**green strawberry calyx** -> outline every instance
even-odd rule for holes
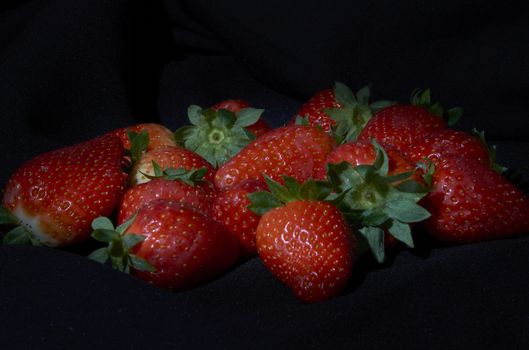
[[[174,134],[175,141],[180,145],[199,154],[215,167],[221,166],[255,138],[253,134],[245,128],[256,123],[259,119],[264,111],[263,109],[245,108],[236,113],[223,109],[216,110],[212,109],[203,109],[195,104],[188,107],[188,117],[191,124],[182,127],[176,130]]]
[[[355,93],[348,87],[344,84],[339,82],[335,82],[334,93],[336,100],[340,106],[339,108],[328,108],[323,111],[332,118],[336,122],[333,126],[333,133],[338,144],[356,140],[361,131],[374,114],[380,110],[395,104],[395,102],[385,100],[369,103],[369,99],[371,94],[371,90],[370,85],[364,86]]]
[[[334,198],[333,202],[342,212],[359,234],[358,238],[362,245],[363,250],[370,250],[378,262],[385,261],[384,232],[388,233],[411,248],[414,247],[410,224],[422,221],[430,217],[430,213],[417,203],[429,192],[427,187],[411,178],[414,172],[408,172],[390,176],[388,172],[388,156],[381,146],[372,141],[377,153],[376,161],[371,165],[361,165],[354,167],[349,162],[343,162],[336,164],[328,164],[327,175],[334,192]]]
[[[430,217],[430,213],[417,203],[429,192],[428,187],[412,179],[414,171],[393,175],[388,175],[389,167],[389,159],[383,148],[374,141],[372,141],[377,153],[376,161],[371,165],[364,165],[354,166],[347,162],[327,165],[327,178],[323,180],[309,180],[301,184],[294,179],[287,176],[283,177],[284,186],[264,175],[269,191],[261,191],[248,194],[251,203],[248,208],[260,216],[268,211],[295,200],[313,200],[329,202],[337,206],[356,232],[361,245],[361,252],[364,253],[370,250],[377,261],[382,263],[385,259],[384,238],[385,231],[410,247],[414,247],[410,224],[422,221]],[[428,166],[429,172],[434,170]]]
[[[485,137],[485,131],[479,131],[474,127],[471,132],[483,145],[487,149],[489,156],[489,160],[491,168],[499,174],[503,174],[507,172],[508,168],[503,166],[497,162],[497,154],[496,145],[490,145],[487,141]]]
[[[124,234],[136,218],[136,214],[132,218],[115,228],[111,220],[105,217],[99,217],[93,220],[91,225],[93,230],[91,237],[100,242],[106,243],[108,245],[92,252],[88,257],[93,260],[103,264],[110,260],[112,267],[117,270],[122,272],[129,273],[132,266],[135,270],[153,272],[157,270],[145,260],[130,252],[133,247],[145,240],[145,236],[131,233]]]
[[[441,104],[439,102],[433,103],[432,102],[430,89],[414,89],[411,94],[410,99],[410,104],[424,108],[432,114],[441,118],[444,118],[449,126],[453,126],[457,124],[462,116],[464,111],[462,107],[454,107],[445,111]]]
[[[153,159],[152,163],[154,175],[148,174],[140,171],[140,173],[149,179],[163,179],[171,181],[179,180],[188,185],[193,186],[204,184],[210,184],[209,181],[204,178],[208,170],[206,167],[187,169],[183,167],[175,168],[168,168],[164,169],[157,163]]]
[[[131,158],[131,167],[140,159],[143,154],[147,149],[150,141],[149,136],[147,130],[143,130],[139,133],[135,132],[136,131],[126,130],[127,136],[130,142],[130,149],[125,150],[125,155]]]
[[[30,244],[34,246],[40,246],[41,244],[34,236],[30,229],[21,223],[19,219],[6,208],[0,205],[0,227],[2,227],[2,231],[5,232],[2,238],[2,243],[6,245],[25,245]]]
[[[276,208],[293,201],[300,200],[311,200],[322,201],[329,197],[332,190],[331,185],[328,181],[310,179],[301,184],[291,177],[287,176],[282,176],[284,185],[272,179],[265,174],[263,175],[270,191],[258,191],[247,195],[251,204],[247,207],[258,215],[262,215],[274,208]]]

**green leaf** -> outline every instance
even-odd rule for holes
[[[309,180],[302,184],[299,193],[299,197],[303,199],[322,201],[328,198],[332,191],[332,186],[329,182],[325,181],[319,181]]]
[[[215,112],[218,114],[212,120],[212,126],[217,128],[224,129],[228,129],[235,125],[236,119],[236,117],[234,113],[230,111],[223,109],[221,109]]]
[[[332,186],[333,190],[338,193],[341,193],[347,191],[356,186],[364,182],[363,178],[360,175],[352,166],[349,162],[344,161],[337,164],[327,164],[327,177]]]
[[[88,258],[92,260],[96,261],[102,264],[104,264],[109,258],[109,254],[108,249],[107,247],[103,247],[94,251],[88,255]]]
[[[134,214],[134,215],[130,217],[127,221],[124,222],[116,228],[116,231],[121,235],[130,227],[136,218],[137,217],[137,213]]]
[[[160,165],[153,160],[152,161],[152,165],[155,178],[156,177],[160,177],[164,176],[164,172]]]
[[[110,219],[106,217],[101,216],[96,218],[92,221],[91,226],[93,230],[114,230],[114,226]]]
[[[0,206],[0,225],[19,225],[20,223],[17,217],[9,211],[9,210],[2,206]]]
[[[112,229],[113,230],[107,229],[97,229],[92,232],[91,237],[98,241],[103,242],[107,242],[105,243],[111,242],[118,238],[119,238],[119,233]]]
[[[385,176],[388,174],[389,170],[389,159],[387,154],[383,148],[378,143],[375,139],[372,139],[371,142],[376,152],[376,158],[373,164],[373,168],[378,169],[377,173],[380,175]]]
[[[429,88],[424,90],[420,89],[414,89],[412,92],[410,100],[411,104],[413,105],[425,107],[429,107],[431,104],[431,96]]]
[[[283,176],[284,186],[284,187],[289,194],[289,195],[291,199],[295,198],[297,199],[301,199],[301,186],[295,179],[295,178],[288,176]]]
[[[126,251],[130,250],[133,247],[145,240],[147,238],[144,236],[139,234],[135,234],[129,233],[122,236],[123,245]]]
[[[380,228],[376,227],[364,227],[359,230],[359,232],[366,240],[372,253],[375,258],[379,263],[383,263],[385,259],[384,234],[384,230]]]
[[[186,143],[187,140],[190,139],[191,135],[195,132],[195,126],[190,125],[186,125],[179,128],[174,132],[173,137],[175,141],[179,146],[187,148]]]
[[[236,116],[237,118],[235,122],[235,126],[243,127],[247,127],[256,123],[264,112],[264,109],[246,108],[244,108],[237,112]]]
[[[436,103],[430,106],[425,106],[432,114],[439,117],[443,117],[444,115],[444,110],[440,103]]]
[[[251,204],[248,207],[250,210],[258,215],[262,215],[272,209],[281,206],[281,202],[271,193],[267,191],[260,191],[248,194],[248,195]]]
[[[133,254],[129,254],[130,261],[133,268],[139,271],[150,272],[156,272],[156,268],[144,259],[137,256]]]
[[[406,223],[419,222],[424,220],[430,217],[431,215],[427,210],[414,202],[413,201],[404,199],[404,200],[391,201],[385,204],[384,210],[387,215],[392,218],[400,221]]]
[[[369,100],[371,92],[370,91],[370,85],[366,85],[357,91],[356,95],[356,99],[358,103],[365,105],[368,105]]]
[[[366,226],[379,227],[389,220],[389,218],[384,212],[381,208],[376,208],[369,210],[361,211],[360,219],[363,226]]]
[[[447,122],[449,126],[453,126],[457,124],[461,118],[463,114],[464,110],[462,107],[456,107],[449,109],[446,114],[447,116]]]
[[[295,120],[295,125],[302,125],[306,126],[310,125],[307,117],[296,115]]]
[[[355,98],[354,94],[350,88],[344,84],[340,82],[335,82],[334,90],[336,101],[341,105],[345,107],[345,106],[349,106],[354,104],[357,103],[356,96]]]
[[[202,109],[200,106],[194,105],[190,105],[188,108],[187,115],[188,113],[188,118],[192,125],[198,126],[206,121],[202,113]]]
[[[264,177],[270,191],[281,203],[287,203],[294,199],[296,199],[295,198],[286,187],[282,186],[280,183],[275,181],[265,174],[263,174]]]
[[[393,101],[386,100],[382,100],[380,101],[376,101],[369,105],[370,108],[373,112],[374,113],[386,108],[393,106],[397,104],[397,102]]]
[[[127,135],[129,139],[131,144],[129,153],[131,158],[132,163],[136,163],[140,159],[142,155],[147,149],[150,141],[148,132],[144,129],[139,133],[127,130]]]
[[[414,244],[410,226],[397,220],[391,220],[391,224],[388,230],[390,234],[400,241],[406,244],[409,248],[414,248]]]
[[[32,244],[33,242],[32,236],[29,230],[22,226],[18,226],[9,231],[4,235],[3,239],[3,243],[7,245],[19,245]]]

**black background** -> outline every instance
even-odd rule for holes
[[[404,101],[415,87],[431,87],[434,98],[448,107],[463,106],[466,112],[459,127],[467,131],[474,127],[485,130],[490,141],[498,145],[499,161],[529,174],[529,15],[520,1],[483,0],[337,1],[196,1],[57,0],[3,1],[0,5],[0,122],[1,153],[0,184],[4,185],[10,175],[23,161],[45,151],[88,139],[112,129],[146,121],[160,122],[172,129],[184,124],[188,104],[210,105],[227,98],[239,97],[266,109],[266,119],[274,126],[283,125],[310,95],[340,80],[355,89],[372,82],[375,97]],[[87,347],[152,348],[320,348],[526,348],[529,344],[529,237],[451,247],[437,245],[401,254],[385,266],[377,267],[362,261],[345,295],[320,304],[302,305],[255,259],[242,264],[223,277],[186,293],[172,294],[83,258],[83,249],[56,250],[48,248],[0,246],[0,340],[5,348],[83,348]]]

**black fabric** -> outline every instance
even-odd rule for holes
[[[160,122],[173,129],[183,124],[188,104],[209,105],[226,98],[239,97],[266,109],[266,118],[274,127],[283,124],[312,93],[331,86],[336,79],[356,88],[372,82],[375,97],[405,100],[414,87],[431,87],[435,98],[447,106],[465,106],[461,129],[484,128],[490,140],[498,145],[498,158],[503,164],[529,172],[529,114],[529,15],[520,2],[491,0],[473,1],[334,1],[178,1],[31,0],[0,3],[0,135],[2,142],[0,184],[25,160],[45,151],[84,140],[118,127],[146,121]],[[392,262],[379,267],[362,260],[345,295],[316,305],[302,305],[254,258],[217,280],[185,293],[171,294],[84,258],[90,244],[63,250],[27,247],[0,246],[0,336],[3,348],[202,348],[355,348],[526,348],[529,344],[529,269],[529,241],[528,237],[452,247],[425,241],[417,251],[400,253]]]

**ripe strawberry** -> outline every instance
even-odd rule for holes
[[[230,99],[232,100],[225,100],[218,103],[211,107],[214,110],[224,109],[234,113],[237,115],[243,109],[251,107],[249,103],[243,100]],[[267,123],[261,116],[255,123],[247,126],[246,129],[254,135],[258,137],[271,130],[270,126]]]
[[[433,132],[445,129],[446,125],[443,119],[433,115],[422,107],[410,105],[397,105],[385,109],[377,113],[366,125],[358,137],[358,141],[365,142],[370,142],[371,139],[375,139],[381,144],[387,145],[391,146],[405,154],[408,152],[411,145],[418,143],[427,135]]]
[[[315,93],[308,101],[303,104],[296,114],[306,119],[310,125],[317,126],[317,125],[321,126],[323,130],[327,132],[331,131],[331,127],[336,123],[330,116],[325,113],[326,109],[342,107],[336,99],[334,89],[326,89]]]
[[[363,127],[376,111],[394,104],[388,101],[381,101],[369,104],[370,90],[369,86],[364,87],[355,94],[345,85],[336,81],[334,89],[328,89],[318,92],[305,103],[296,114],[306,119],[309,125],[316,126],[320,126],[324,131],[329,132],[335,127],[335,134],[340,137],[348,141],[354,140]]]
[[[205,167],[207,171],[203,178],[212,183],[214,178],[214,168],[203,158],[194,152],[178,146],[164,146],[152,150],[144,154],[134,165],[130,173],[130,183],[132,187],[142,183],[150,181],[149,176],[156,176],[153,161],[163,169],[170,168],[177,169],[182,168],[186,170],[199,169]]]
[[[432,191],[425,199],[425,205],[432,215],[425,223],[428,233],[441,240],[451,242],[470,242],[515,236],[529,231],[529,199],[524,194],[505,178],[476,159],[447,155],[438,161],[434,175]]]
[[[291,125],[273,130],[253,141],[225,164],[219,168],[215,176],[215,185],[221,189],[226,189],[247,180],[263,181],[263,174],[270,176],[273,180],[280,180],[282,175],[292,176],[299,182],[305,181],[321,171],[325,164],[325,159],[335,145],[333,139],[326,133],[316,127],[297,125]]]
[[[173,134],[169,129],[162,125],[154,123],[142,123],[115,130],[112,133],[120,138],[126,150],[130,150],[131,146],[131,142],[129,136],[129,132],[137,133],[138,134],[145,130],[148,135],[148,144],[146,148],[146,151],[165,146],[176,146],[176,143],[174,139]]]
[[[358,136],[358,141],[368,142],[375,138],[381,144],[392,146],[404,154],[407,155],[411,146],[420,142],[427,135],[444,129],[449,125],[454,125],[462,114],[462,109],[456,107],[446,112],[446,116],[448,123],[442,118],[445,114],[441,106],[437,103],[432,105],[430,101],[430,94],[429,90],[422,91],[418,90],[412,94],[412,103],[408,105],[397,105],[383,109],[375,114],[365,126]]]
[[[182,203],[194,208],[198,211],[206,215],[211,215],[211,192],[202,187],[189,184],[182,181],[160,178],[129,188],[126,192],[119,207],[117,222],[118,226],[129,219],[142,207],[152,201],[158,199],[164,199]]]
[[[245,258],[255,256],[257,252],[255,244],[255,233],[260,217],[249,209],[250,201],[247,194],[266,189],[266,185],[260,182],[249,180],[241,183],[235,186],[217,193],[213,202],[213,218],[225,226],[228,231],[237,237],[243,250],[242,255]]]
[[[180,128],[175,132],[175,140],[179,145],[197,153],[203,157],[215,167],[219,167],[236,154],[256,136],[249,131],[248,127],[255,124],[261,117],[264,110],[260,109],[246,108],[242,109],[235,113],[226,109],[221,109],[215,110],[214,108],[204,109],[195,105],[191,105],[188,109],[188,117],[191,125],[187,125]]]
[[[371,165],[375,162],[377,155],[377,150],[372,143],[362,142],[351,142],[340,145],[336,148],[327,156],[326,163],[329,164],[338,164],[344,161],[348,162],[354,167],[365,164]],[[387,153],[389,164],[388,175],[394,175],[409,172],[414,172],[416,165],[406,158],[398,151],[389,146],[385,146],[384,149]],[[323,179],[327,176],[323,170],[318,174],[314,178]]]
[[[239,248],[237,240],[218,223],[190,207],[178,202],[163,199],[152,201],[141,208],[132,220],[114,230],[110,221],[102,219],[95,221],[93,237],[99,241],[108,242],[109,246],[98,250],[91,254],[91,258],[103,263],[110,258],[114,268],[127,272],[131,269],[133,273],[142,279],[159,287],[177,291],[189,289],[216,277],[231,267],[237,261]]]
[[[118,204],[125,190],[126,176],[120,167],[123,154],[123,146],[119,138],[113,135],[106,135],[85,142],[42,154],[28,161],[16,170],[7,183],[3,199],[3,206],[16,217],[21,227],[8,233],[4,239],[9,242],[31,241],[49,246],[66,246],[85,240],[91,234],[90,224],[94,218],[103,215],[110,215]]]
[[[388,155],[380,145],[373,141],[370,148],[361,143],[351,143],[340,146],[346,151],[351,151],[345,161],[334,163],[329,163],[327,167],[327,177],[331,184],[336,197],[333,201],[346,216],[353,226],[358,228],[359,238],[365,242],[364,246],[369,247],[376,260],[382,263],[385,259],[385,248],[393,248],[400,241],[413,249],[412,225],[428,218],[430,214],[418,204],[428,191],[419,175],[411,165],[401,156],[403,163],[394,165]],[[355,158],[355,150],[362,150],[363,147],[370,153],[359,152]],[[370,154],[373,150],[375,154],[374,161],[365,156]],[[368,160],[366,164],[357,164],[362,162]]]
[[[312,200],[295,200],[282,206],[268,211],[262,217],[256,230],[256,242],[258,253],[264,264],[279,280],[286,284],[301,301],[308,303],[322,301],[337,295],[344,289],[350,277],[356,256],[356,240],[344,217],[336,207],[327,202]]]
[[[499,173],[504,173],[508,169],[496,163],[496,149],[494,145],[489,147],[485,139],[484,133],[473,129],[473,134],[469,134],[461,131],[450,129],[444,129],[432,133],[425,136],[424,139],[410,147],[407,154],[410,160],[418,162],[427,158],[436,165],[441,159],[448,155],[452,155],[465,158],[472,158],[487,166],[492,168]]]

